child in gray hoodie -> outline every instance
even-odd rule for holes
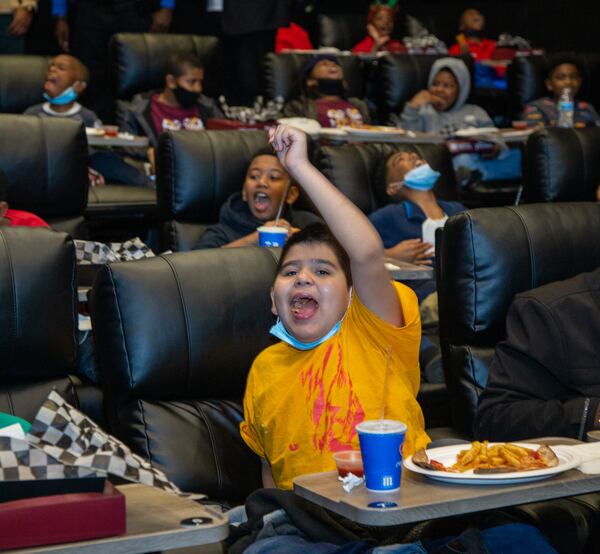
[[[417,93],[411,100],[406,103],[400,117],[395,116],[394,123],[405,129],[440,134],[445,137],[451,137],[456,131],[469,127],[494,127],[494,123],[485,110],[478,106],[465,103],[470,93],[471,79],[468,68],[461,59],[450,57],[438,59],[431,67],[428,82],[428,88]],[[485,159],[476,153],[459,154],[452,159],[455,169],[464,168],[470,171],[480,171],[483,180],[501,180],[514,179],[521,176],[521,154],[519,149],[506,149],[494,159]]]

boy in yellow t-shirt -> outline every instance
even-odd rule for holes
[[[283,250],[272,290],[273,311],[279,321],[270,331],[283,341],[266,349],[255,359],[249,374],[244,400],[244,419],[240,427],[242,438],[263,460],[263,484],[291,490],[294,477],[306,473],[335,469],[332,454],[337,451],[359,447],[355,426],[363,420],[379,418],[384,398],[386,418],[402,420],[408,427],[404,448],[405,456],[425,447],[430,440],[424,430],[422,412],[416,400],[419,384],[418,356],[420,337],[420,325],[417,299],[409,288],[391,281],[384,264],[383,246],[378,234],[361,211],[329,182],[308,160],[305,133],[289,127],[278,127],[269,138],[283,166],[309,196],[329,226],[309,226],[291,237]],[[390,348],[392,361],[386,383],[384,377]]]

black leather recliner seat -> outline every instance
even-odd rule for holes
[[[261,485],[259,458],[242,442],[238,426],[242,419],[241,406],[248,371],[255,356],[273,341],[268,332],[272,322],[269,292],[275,273],[276,259],[270,249],[242,248],[207,250],[166,255],[143,261],[110,264],[104,267],[95,280],[91,295],[91,309],[98,365],[102,375],[107,413],[113,433],[161,469],[184,490],[206,493],[214,499],[239,502]]]
[[[600,241],[590,238],[600,236],[600,203],[574,203],[536,204],[505,208],[481,208],[451,217],[443,230],[441,244],[438,239],[437,262],[441,341],[446,380],[451,397],[453,426],[462,435],[473,437],[473,424],[479,396],[486,385],[495,345],[505,338],[505,317],[515,295],[551,282],[565,279],[600,266]],[[598,549],[598,519],[600,515],[600,495],[596,493],[524,505],[506,509],[509,515],[538,526],[561,553],[595,553]]]
[[[267,133],[263,131],[206,131],[197,133],[187,132],[167,132],[160,136],[157,157],[157,186],[162,227],[162,248],[177,251],[193,249],[207,226],[218,221],[220,208],[231,194],[241,191],[249,163],[256,152],[268,145]]]
[[[42,56],[18,55],[0,55],[0,113],[10,113],[21,114],[29,107],[42,101],[43,87],[43,81],[48,66],[49,58]]]
[[[65,234],[42,228],[0,227],[0,411],[10,413],[31,421],[49,392],[54,388],[70,403],[81,410],[103,427],[105,423],[101,390],[77,373],[78,330],[75,250],[72,240]]]
[[[55,229],[67,232],[76,238],[85,238],[87,233],[84,218],[88,195],[87,152],[87,141],[83,125],[76,121],[57,118],[41,118],[32,116],[0,114],[0,136],[3,142],[0,151],[0,167],[6,174],[8,181],[8,198],[10,207],[32,212],[44,219]]]
[[[524,167],[524,200],[529,203],[540,202],[556,202],[595,201],[596,191],[600,183],[600,128],[593,127],[581,129],[548,128],[537,131],[529,137],[525,150]]]

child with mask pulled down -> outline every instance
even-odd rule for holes
[[[263,485],[291,490],[293,479],[298,475],[335,469],[333,452],[359,447],[355,426],[365,420],[379,418],[384,402],[386,418],[402,420],[409,427],[403,449],[406,456],[429,443],[420,407],[416,400],[420,380],[418,360],[420,335],[420,320],[416,297],[408,287],[392,281],[384,263],[384,249],[378,233],[361,211],[326,179],[308,160],[306,135],[297,129],[281,126],[271,132],[270,139],[281,164],[310,198],[328,225],[311,225],[291,236],[282,251],[271,292],[273,314],[279,319],[270,332],[281,341],[258,354],[249,373],[244,399],[244,420],[239,427],[243,440],[263,461]],[[392,359],[386,385],[385,374],[389,351]]]
[[[302,117],[317,120],[323,128],[331,128],[355,124],[366,124],[370,123],[369,111],[366,103],[358,98],[347,96],[347,85],[344,79],[343,69],[334,55],[328,54],[321,54],[310,57],[303,68],[303,89],[301,98],[289,101],[285,104],[283,112],[286,117]]]
[[[48,67],[43,86],[44,91],[43,95],[45,102],[29,107],[24,113],[28,115],[43,117],[67,118],[82,122],[86,127],[101,127],[102,123],[94,112],[79,103],[78,99],[86,90],[89,80],[89,71],[81,61],[73,56],[62,54],[52,59]],[[109,181],[128,185],[147,186],[151,184],[145,174],[134,166],[127,163],[114,152],[101,149],[89,149],[89,167],[97,172],[96,176],[100,182]]]

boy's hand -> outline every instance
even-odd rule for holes
[[[423,243],[421,239],[411,239],[402,241],[385,251],[386,256],[402,261],[418,265],[432,265],[432,259],[434,256],[433,245],[429,243]]]
[[[419,92],[409,101],[409,105],[410,105],[414,108],[419,108],[423,106],[432,102],[433,97],[429,91],[425,89]]]
[[[31,12],[24,8],[16,8],[14,11],[13,18],[10,24],[7,29],[7,34],[10,36],[18,37],[22,36],[26,33],[30,26],[33,16]]]
[[[275,151],[280,162],[287,171],[293,174],[297,170],[304,165],[309,164],[307,153],[307,138],[304,132],[292,127],[280,125],[275,129],[269,129],[269,141]]]
[[[282,218],[280,218],[277,222],[277,226],[280,227],[284,228],[288,231],[288,235],[290,236],[295,233],[299,231],[301,229],[293,227],[288,221]],[[264,224],[266,226],[275,226],[276,222],[275,220],[271,220],[273,221],[269,221]]]

